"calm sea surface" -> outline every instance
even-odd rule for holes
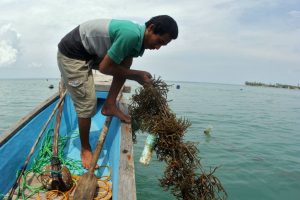
[[[234,85],[198,83],[188,83],[176,82],[169,92],[170,106],[177,116],[189,119],[192,123],[186,135],[186,140],[198,142],[197,146],[200,150],[201,163],[206,170],[218,166],[219,168],[215,174],[220,179],[228,194],[228,199],[237,200],[283,200],[300,200],[300,90],[291,90],[271,88],[264,88]],[[29,112],[37,105],[57,91],[58,80],[0,80],[0,134]],[[134,145],[137,190],[137,196],[139,200],[176,199],[169,193],[160,188],[158,179],[163,175],[164,163],[158,162],[154,154],[150,166],[142,166],[138,161],[144,145],[146,134],[138,134],[138,143]],[[213,129],[209,137],[202,133],[207,127]],[[52,90],[47,87],[51,84],[56,87]],[[174,88],[177,84],[181,85],[180,89]]]

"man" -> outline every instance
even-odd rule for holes
[[[176,39],[178,35],[178,29],[176,21],[168,15],[161,15],[152,18],[144,25],[140,25],[127,20],[105,19],[100,19],[88,21],[78,26],[70,32],[62,39],[58,45],[58,53],[57,58],[60,71],[66,87],[70,94],[74,104],[77,113],[81,144],[81,156],[83,167],[89,168],[92,157],[92,153],[89,141],[89,134],[91,122],[91,117],[95,114],[96,108],[96,98],[93,78],[91,68],[96,69],[105,74],[113,76],[113,80],[106,100],[102,108],[101,113],[107,116],[116,116],[122,121],[129,123],[131,118],[118,109],[116,105],[116,98],[126,79],[134,80],[142,85],[147,84],[151,84],[151,74],[145,71],[135,70],[130,69],[134,57],[142,56],[145,49],[157,49],[168,44],[172,39]]]

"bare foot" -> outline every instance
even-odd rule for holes
[[[129,123],[131,122],[131,120],[130,116],[126,115],[120,110],[115,106],[117,105],[105,104],[104,104],[102,108],[101,113],[106,116],[117,116],[122,122]]]
[[[92,159],[92,153],[91,149],[86,149],[82,148],[81,151],[81,156],[82,164],[85,169],[89,169],[90,168],[90,164]]]
[[[84,149],[86,148],[82,148],[81,151],[81,156],[82,164],[85,169],[89,169],[91,167],[92,155],[93,155],[91,150],[90,148]],[[97,169],[100,167],[97,165],[96,164],[95,169]]]

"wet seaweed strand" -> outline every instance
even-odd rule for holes
[[[167,165],[165,169],[163,177],[159,180],[162,187],[167,190],[171,190],[172,194],[178,199],[189,200],[200,200],[223,199],[227,199],[227,194],[220,181],[214,174],[217,168],[212,169],[209,173],[205,172],[200,162],[198,154],[199,152],[194,143],[190,142],[184,142],[183,138],[186,131],[191,124],[189,120],[182,118],[177,118],[168,106],[167,95],[170,87],[164,81],[159,78],[154,78],[152,86],[147,86],[143,88],[138,88],[132,97],[129,109],[130,114],[132,118],[133,140],[136,140],[136,135],[137,131],[150,133],[157,136],[156,144],[154,149],[159,160],[164,161]]]

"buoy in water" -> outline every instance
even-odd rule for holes
[[[54,87],[52,84],[48,86],[49,89],[53,89]]]
[[[212,130],[212,126],[210,126],[204,130],[204,134],[208,136],[211,134]]]

